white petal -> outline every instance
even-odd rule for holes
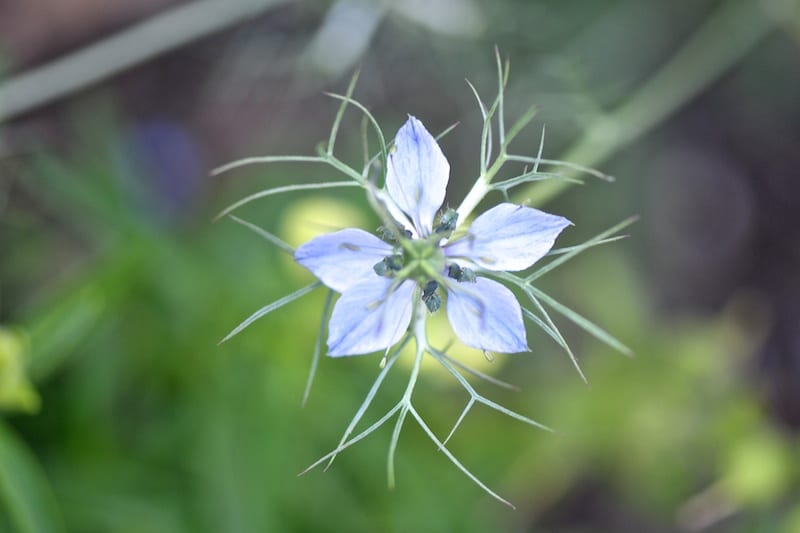
[[[373,266],[392,253],[392,247],[377,237],[362,230],[350,228],[317,237],[297,248],[294,255],[296,261],[308,269],[327,286],[339,292],[343,292],[370,274],[374,275]]]
[[[416,118],[410,116],[406,123],[399,130],[395,139],[395,150],[388,158],[386,182],[386,189],[395,202],[411,219],[420,235],[426,236],[431,233],[434,217],[444,200],[446,188],[449,177],[449,165],[435,139]]]
[[[512,292],[500,283],[479,276],[475,283],[459,283],[457,287],[464,290],[447,290],[447,315],[454,332],[465,345],[478,349],[502,353],[515,353],[528,351],[525,329],[520,306]]]
[[[478,216],[470,226],[468,234],[445,247],[445,254],[450,257],[459,257],[468,259],[483,268],[496,271],[517,271],[526,269],[545,255],[552,247],[559,233],[571,223],[566,218],[546,213],[533,208],[507,203],[501,203]]]
[[[410,281],[404,282],[391,293],[386,295],[393,280],[375,275],[365,279],[344,292],[335,305],[330,319],[328,340],[329,356],[359,355],[386,349],[399,341],[407,329],[412,315],[414,283]]]

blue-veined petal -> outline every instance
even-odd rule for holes
[[[366,278],[343,293],[335,305],[330,319],[328,339],[329,356],[359,355],[386,349],[396,343],[406,331],[411,319],[413,304],[414,281],[405,281],[390,294],[386,294],[394,280],[375,276]]]
[[[453,289],[447,291],[447,315],[454,332],[462,342],[468,346],[483,350],[502,353],[515,353],[528,351],[525,329],[520,306],[512,292],[500,283],[479,276],[474,283],[460,283]]]
[[[327,286],[339,292],[343,292],[370,274],[374,275],[373,266],[392,253],[392,247],[377,237],[363,230],[350,228],[317,237],[298,247],[294,255],[296,261],[308,269]]]
[[[444,201],[446,187],[449,177],[449,164],[434,138],[416,118],[409,116],[408,120],[399,130],[395,139],[395,150],[389,156],[387,165],[386,186],[388,192],[394,201],[411,219],[420,235],[426,236],[431,233],[434,217]]]
[[[559,233],[567,226],[572,224],[566,218],[546,213],[533,208],[507,203],[501,203],[478,216],[471,225],[467,235],[445,246],[445,254],[450,257],[459,257],[466,258],[483,268],[490,270],[520,271],[529,267],[545,255],[552,247]]]

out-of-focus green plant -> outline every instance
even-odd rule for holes
[[[0,419],[0,530],[24,533],[59,533],[65,530],[60,511],[46,477],[36,458],[27,446],[5,422]]]
[[[11,411],[18,410],[27,413],[34,413],[38,411],[40,404],[40,398],[29,379],[25,368],[29,351],[26,340],[21,333],[5,328],[0,327],[0,410]]]
[[[205,217],[188,231],[136,218],[134,208],[113,197],[113,145],[117,129],[94,127],[92,153],[59,160],[49,157],[28,185],[53,216],[80,235],[80,268],[68,279],[44,287],[19,315],[30,336],[30,370],[43,401],[41,414],[5,423],[2,471],[4,488],[0,531],[59,531],[62,514],[66,530],[186,532],[309,530],[480,531],[523,528],[519,521],[537,519],[568,501],[587,481],[602,482],[606,494],[658,524],[696,524],[710,510],[728,509],[727,519],[755,528],[765,513],[792,532],[791,496],[798,486],[797,472],[779,472],[797,452],[797,443],[770,429],[756,395],[740,382],[743,359],[759,331],[743,334],[737,314],[673,323],[653,314],[642,279],[628,257],[611,248],[587,250],[583,260],[565,265],[564,277],[542,280],[543,286],[626,340],[638,355],[634,360],[617,357],[601,343],[576,341],[591,388],[587,388],[559,354],[560,347],[544,334],[530,336],[535,360],[494,361],[493,376],[523,387],[521,392],[493,391],[499,401],[518,411],[532,410],[558,434],[535,433],[486,409],[474,409],[448,445],[467,463],[480,465],[483,475],[525,508],[511,516],[465,482],[421,431],[406,431],[397,455],[399,484],[395,491],[379,490],[390,430],[362,441],[359,454],[340,456],[338,467],[323,475],[297,479],[296,474],[340,437],[340,421],[353,413],[367,385],[350,395],[342,395],[342,383],[366,383],[377,372],[373,361],[324,359],[307,410],[300,407],[323,294],[286,306],[283,313],[240,335],[234,347],[215,347],[227,324],[236,322],[242,309],[281,295],[287,285],[299,283],[297,270],[257,237],[232,224],[209,225]],[[458,388],[438,379],[424,381],[418,392],[420,405],[431,405],[429,426],[444,438],[469,398]],[[247,212],[259,224],[282,228],[308,219],[300,204],[267,201],[264,208]],[[253,176],[273,183],[292,182],[294,174],[272,167]],[[121,206],[104,214],[84,203],[89,197]],[[404,383],[386,379],[387,397],[402,394]],[[360,198],[341,190],[335,198],[353,208]],[[14,255],[38,253],[39,245],[31,238]],[[53,228],[33,218],[26,224],[43,224],[28,234],[45,235]],[[24,515],[49,524],[38,529],[21,525]],[[558,322],[567,337],[582,339],[566,320]],[[370,414],[391,408],[379,398]],[[64,183],[87,193],[73,198]]]
[[[315,334],[322,296],[288,305],[282,315],[240,336],[234,350],[214,344],[243,309],[280,296],[287,285],[298,283],[297,273],[258,239],[229,224],[210,227],[208,212],[181,228],[163,224],[132,206],[116,160],[124,124],[93,106],[73,124],[95,124],[65,135],[75,152],[26,157],[25,200],[1,212],[0,228],[14,243],[0,252],[4,282],[19,283],[24,296],[14,300],[10,318],[30,339],[25,366],[43,401],[36,417],[8,415],[0,424],[0,532],[80,531],[155,532],[540,530],[560,516],[570,527],[593,523],[584,515],[586,499],[603,503],[602,512],[659,530],[800,531],[798,438],[775,429],[744,357],[760,336],[732,312],[676,321],[656,314],[638,260],[614,251],[591,250],[563,279],[543,280],[543,287],[628,342],[639,356],[632,361],[614,357],[601,344],[584,343],[567,321],[556,320],[579,353],[592,388],[584,387],[543,334],[532,339],[537,364],[494,362],[493,375],[523,387],[523,392],[499,391],[497,399],[517,411],[535,410],[536,417],[559,431],[555,436],[533,433],[484,409],[474,409],[449,446],[524,507],[514,515],[493,504],[462,480],[421,431],[406,431],[397,458],[401,480],[395,492],[378,490],[389,432],[379,432],[364,441],[357,458],[344,455],[334,471],[306,479],[294,475],[340,436],[339,421],[358,407],[355,397],[341,395],[342,383],[362,383],[375,376],[374,364],[353,360],[334,365],[324,358],[308,410],[300,408],[309,362]],[[592,165],[659,124],[753,49],[773,24],[762,16],[764,2],[721,2],[682,51],[638,91],[635,87],[653,72],[654,51],[637,46],[630,56],[609,56],[597,65],[621,83],[596,111],[597,125],[578,141],[568,158]],[[443,438],[468,399],[461,390],[436,379],[419,388],[420,403],[435,405],[429,427]],[[563,19],[547,18],[539,31],[499,36],[532,53],[516,77],[529,86],[543,41],[567,48],[557,35]],[[496,28],[527,24],[537,12],[551,17],[556,8],[529,2],[501,2]],[[633,23],[637,16],[665,3],[614,3],[616,21],[627,15],[631,32],[613,32],[629,46],[657,28]],[[585,28],[602,40],[605,3],[569,4],[569,12],[585,12],[568,33],[569,46]],[[291,218],[292,205],[267,201],[246,216],[269,228]],[[445,44],[412,34],[444,70],[463,63]],[[252,173],[253,180],[289,186],[310,174],[273,167]],[[689,26],[660,24],[662,42],[654,56],[667,57]],[[581,213],[606,220],[608,199],[587,194]],[[407,80],[443,83],[438,74],[421,76],[415,63],[403,74]],[[536,186],[529,197],[543,201],[555,195],[552,189]],[[351,207],[360,199],[344,189],[330,192]],[[218,189],[219,196],[241,197],[243,184]],[[631,179],[615,187],[623,197],[636,189]],[[403,384],[387,380],[388,395],[402,394]],[[690,6],[701,16],[711,4],[697,3]],[[382,38],[390,40],[399,27],[387,26]],[[383,63],[400,72],[403,58]],[[131,184],[144,183],[147,177],[133,173]],[[636,153],[648,157],[647,145],[638,144]],[[638,124],[634,129],[617,130],[619,123]],[[374,412],[392,407],[378,401]],[[443,103],[425,98],[431,109]]]

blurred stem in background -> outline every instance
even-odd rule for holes
[[[599,116],[587,126],[583,135],[560,159],[594,167],[618,150],[634,141],[671,116],[694,97],[713,83],[751,51],[776,25],[777,19],[788,7],[789,1],[770,2],[777,5],[774,12],[767,12],[762,2],[732,0],[722,4],[671,59],[642,85],[640,89],[615,110]],[[551,180],[530,185],[516,194],[517,199],[526,199],[535,205],[541,205],[565,191],[572,184],[567,181]]]
[[[78,51],[10,79],[0,85],[0,123],[55,101],[131,68],[201,38],[252,18],[289,0],[230,0],[222,2],[215,0],[202,0],[178,6],[146,21],[142,22]]]
[[[651,130],[716,80],[743,57],[787,15],[791,15],[791,0],[750,1],[730,0],[720,6],[677,53],[629,99],[615,111],[602,115],[587,127],[583,137],[560,158],[589,166],[598,164],[618,150]],[[179,7],[77,52],[9,80],[0,85],[0,122],[49,103],[199,38],[252,17],[280,4],[284,0],[238,0],[223,5],[214,1],[197,2]],[[566,182],[547,182],[530,186],[516,196],[528,198],[535,204],[543,203],[564,191],[570,184]]]

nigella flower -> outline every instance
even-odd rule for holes
[[[304,472],[334,460],[338,454],[395,418],[387,462],[388,485],[395,484],[394,458],[402,428],[412,418],[452,463],[490,495],[512,506],[470,472],[447,448],[447,444],[474,405],[480,404],[536,428],[550,429],[481,395],[464,376],[464,372],[502,387],[514,386],[468,367],[430,343],[425,330],[429,313],[445,312],[456,336],[466,345],[486,352],[515,353],[529,350],[523,316],[539,326],[564,349],[585,382],[577,360],[549,314],[549,308],[623,354],[631,351],[608,333],[533,285],[536,279],[592,247],[620,239],[615,234],[636,220],[630,218],[578,245],[552,251],[556,238],[569,223],[567,219],[507,201],[513,188],[547,179],[572,178],[559,172],[539,172],[539,166],[563,167],[569,172],[579,171],[610,181],[610,177],[598,171],[567,162],[542,158],[543,141],[535,158],[509,152],[510,143],[534,117],[536,107],[531,107],[507,131],[504,125],[503,93],[509,70],[497,53],[498,93],[488,107],[473,87],[483,118],[478,177],[456,211],[443,206],[450,168],[436,141],[419,121],[411,116],[388,145],[377,121],[366,107],[352,98],[357,76],[353,77],[344,95],[330,95],[341,101],[327,143],[320,146],[316,155],[290,155],[250,157],[217,168],[214,174],[257,163],[324,164],[347,179],[285,185],[261,190],[232,204],[220,213],[256,232],[310,270],[318,280],[258,309],[221,340],[226,341],[258,319],[298,299],[323,284],[329,288],[322,315],[328,322],[328,355],[336,357],[384,351],[380,369],[370,389],[343,434],[337,447],[310,465]],[[230,214],[255,199],[297,191],[340,187],[362,187],[383,223],[375,234],[352,227],[314,238],[296,249],[265,229]],[[470,398],[444,440],[439,438],[418,409],[413,395],[425,356],[431,357],[455,378]],[[371,125],[379,143],[379,153],[371,154],[367,130],[363,132],[364,167],[356,169],[339,160],[335,149],[341,122],[348,107],[356,107]],[[405,391],[397,403],[361,432],[355,433],[404,347],[413,339],[415,354]],[[307,399],[322,351],[324,327],[319,327],[303,402]],[[492,191],[502,193],[506,199],[467,223],[476,206]],[[498,175],[507,163],[527,165],[522,173],[501,180]],[[382,184],[370,179],[375,161],[382,161]],[[535,271],[519,275],[548,254],[556,257]],[[532,308],[522,307],[505,283],[516,288]],[[497,152],[492,151],[493,132],[497,132]],[[332,307],[334,291],[341,294]]]
[[[364,354],[387,349],[403,337],[415,313],[436,312],[444,302],[448,318],[454,332],[465,345],[489,352],[516,353],[528,350],[521,308],[512,292],[490,276],[494,273],[526,270],[547,253],[562,230],[571,223],[565,218],[511,203],[501,203],[475,218],[465,235],[456,231],[458,215],[453,209],[446,209],[436,218],[443,204],[449,175],[449,165],[436,141],[419,120],[410,116],[395,137],[394,150],[388,157],[384,190],[379,191],[381,200],[393,219],[383,229],[382,238],[362,230],[350,228],[317,237],[297,248],[293,257],[326,285],[341,294],[335,305],[329,322],[328,355],[337,356]]]

